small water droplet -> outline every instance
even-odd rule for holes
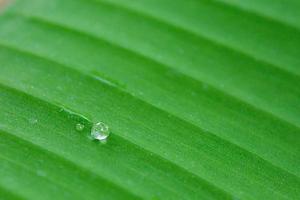
[[[85,126],[83,124],[79,123],[77,123],[75,128],[76,128],[77,131],[82,131],[83,130]]]
[[[102,122],[98,122],[94,124],[91,130],[91,134],[92,138],[98,140],[103,141],[101,140],[106,140],[106,139],[110,134],[109,127],[105,124]]]
[[[29,121],[29,123],[33,124],[33,125],[38,123],[38,120],[35,118],[30,118]]]

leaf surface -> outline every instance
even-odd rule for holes
[[[23,1],[19,0],[11,4],[0,17],[0,161],[0,192],[8,199],[182,199],[297,199],[300,195],[300,103],[300,59],[298,55],[300,46],[299,21],[295,20],[299,6],[296,1],[287,1],[285,14],[280,15],[280,0],[268,7],[264,5],[269,1],[214,1],[202,0],[176,1],[76,0],[33,0]],[[89,137],[92,124],[99,121],[103,122],[111,128],[112,133],[106,144],[94,141]],[[83,131],[76,131],[76,124],[84,124]]]

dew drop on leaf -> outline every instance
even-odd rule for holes
[[[91,130],[91,134],[92,138],[98,140],[103,141],[101,140],[106,140],[106,139],[110,134],[109,127],[105,124],[102,122],[98,122],[94,124]]]
[[[84,129],[84,125],[80,123],[77,123],[75,128],[76,128],[77,131],[82,131]]]
[[[38,123],[38,120],[35,118],[30,118],[29,121],[29,123],[34,125]]]

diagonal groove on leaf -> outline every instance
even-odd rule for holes
[[[250,0],[243,1],[229,0],[217,0],[215,1],[223,3],[234,7],[237,9],[244,10],[244,12],[249,12],[262,17],[276,22],[276,21],[295,28],[300,29],[300,23],[298,19],[297,21],[297,16],[298,18],[300,17],[299,12],[300,6],[299,2],[295,1],[292,1],[284,2],[280,0],[273,0],[271,5],[269,0],[254,0],[256,1]],[[283,5],[286,6],[284,10],[282,9]]]

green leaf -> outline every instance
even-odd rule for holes
[[[16,0],[9,5],[0,17],[0,195],[6,199],[298,199],[300,195],[300,59],[299,55],[300,43],[300,4],[292,0],[283,3],[279,0],[190,0],[186,1],[174,0],[51,0]],[[106,143],[92,140],[90,134],[92,124],[102,122],[110,126],[111,134]],[[85,126],[82,131],[76,130],[77,123]]]

